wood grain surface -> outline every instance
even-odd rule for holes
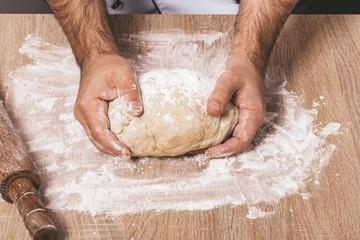
[[[342,134],[330,137],[328,141],[336,145],[336,150],[332,156],[329,165],[323,168],[319,176],[320,184],[307,183],[306,190],[312,194],[309,200],[299,195],[292,195],[284,198],[277,204],[259,204],[262,210],[275,211],[275,214],[269,217],[252,220],[244,217],[248,211],[248,205],[232,206],[227,205],[209,210],[197,211],[150,211],[113,217],[103,215],[93,216],[82,212],[70,211],[59,211],[51,213],[59,230],[59,239],[325,239],[360,239],[360,134],[360,15],[338,15],[334,16],[320,15],[294,15],[289,18],[276,44],[269,63],[269,75],[276,76],[280,72],[284,73],[288,84],[286,88],[303,97],[303,108],[312,109],[313,99],[325,94],[328,103],[319,107],[317,123],[321,125],[330,122],[338,122],[348,130]],[[1,99],[5,99],[7,88],[6,83],[10,80],[9,73],[29,63],[30,59],[19,53],[19,49],[28,33],[42,38],[51,43],[63,46],[70,46],[59,25],[52,15],[0,15],[1,42],[0,75]],[[138,15],[136,16],[112,16],[110,20],[116,36],[126,33],[135,33],[141,31],[155,32],[178,28],[190,33],[204,30],[229,32],[233,31],[235,16],[213,16],[173,15],[163,16]],[[0,202],[0,239],[30,239],[21,218],[18,214],[15,206],[5,202]],[[126,57],[134,53],[136,49],[122,49]],[[11,117],[15,126],[22,120]]]

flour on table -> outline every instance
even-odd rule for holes
[[[252,219],[256,219],[260,217],[260,218],[265,217],[267,217],[275,214],[275,212],[274,211],[270,212],[265,212],[258,208],[253,206],[252,206],[248,208],[250,209],[249,210],[247,215],[246,216],[247,218]]]
[[[254,206],[258,203],[276,204],[283,198],[292,194],[305,194],[303,188],[308,180],[315,178],[328,163],[336,147],[326,141],[327,137],[339,131],[340,125],[336,123],[330,123],[323,128],[316,127],[314,123],[318,112],[300,108],[299,97],[285,89],[285,79],[281,76],[267,76],[266,81],[268,112],[263,126],[259,131],[247,152],[231,157],[207,161],[202,155],[168,158],[155,158],[143,157],[134,162],[124,162],[119,159],[99,153],[88,139],[80,124],[75,120],[72,114],[78,88],[80,73],[69,47],[56,46],[32,35],[28,35],[20,49],[21,53],[33,60],[31,64],[22,67],[11,73],[9,78],[6,105],[16,125],[28,148],[42,179],[41,193],[44,194],[47,207],[55,211],[73,210],[84,211],[94,214],[118,215],[153,210],[188,210],[211,209],[225,204]],[[191,34],[178,31],[177,34],[161,33],[141,33],[121,36],[118,40],[121,48],[126,49],[135,45],[139,48],[139,55],[128,58],[135,66],[139,75],[156,68],[174,68],[179,67],[201,72],[207,76],[216,75],[215,69],[219,69],[227,54],[230,44],[229,34],[206,32]],[[248,217],[263,216],[256,209],[250,208]],[[203,88],[209,90],[214,83],[209,83]]]

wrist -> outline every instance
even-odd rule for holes
[[[234,44],[230,51],[228,57],[231,58],[235,58],[239,64],[244,65],[248,67],[262,75],[265,75],[265,71],[267,66],[268,58],[269,57],[264,57],[264,54],[261,54],[256,51],[252,50],[243,46],[235,45]],[[265,54],[266,56],[269,54]]]
[[[266,64],[259,65],[250,58],[249,57],[249,52],[241,49],[232,48],[228,55],[227,60],[225,64],[225,70],[235,72],[244,71],[242,70],[247,69],[247,71],[252,72],[257,77],[255,78],[264,79],[265,73]]]
[[[84,58],[82,62],[80,63],[79,64],[81,71],[86,71],[86,70],[91,68],[96,65],[110,64],[114,62],[120,58],[123,58],[118,54],[120,53],[113,51],[115,52],[99,53],[88,55],[88,57]]]

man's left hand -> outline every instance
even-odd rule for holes
[[[254,64],[245,56],[233,53],[229,55],[222,72],[217,81],[214,89],[207,102],[207,111],[210,115],[217,116],[221,115],[230,101],[240,108],[239,119],[230,139],[219,145],[210,148],[205,151],[205,155],[210,158],[226,157],[240,152],[246,150],[256,133],[258,128],[262,125],[266,114],[265,101],[264,72],[256,68]]]

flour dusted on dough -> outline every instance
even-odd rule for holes
[[[238,116],[238,108],[230,103],[225,112],[219,117],[214,117],[207,114],[206,109],[206,101],[211,91],[208,86],[210,79],[199,73],[183,69],[157,69],[144,74],[138,80],[142,95],[144,112],[140,117],[134,117],[126,113],[123,109],[119,98],[110,102],[108,115],[110,120],[111,128],[120,141],[124,142],[131,150],[134,156],[172,156],[181,155],[194,150],[206,148],[220,143],[231,133],[237,122]]]

